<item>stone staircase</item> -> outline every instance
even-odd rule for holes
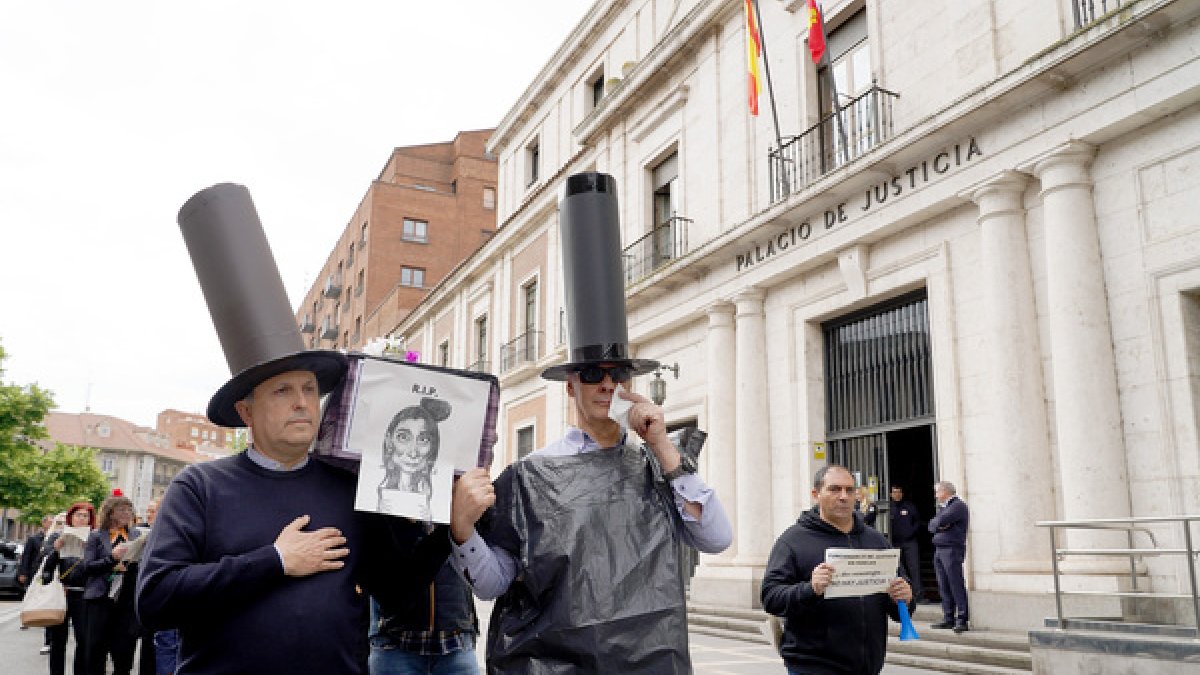
[[[927,605],[917,607],[914,625],[921,638],[915,641],[899,641],[899,624],[890,624],[886,662],[936,672],[958,673],[966,675],[1017,675],[1033,672],[1028,636],[1024,633],[990,630],[973,630],[960,634],[947,630],[931,629],[930,624],[941,620],[940,609]],[[773,629],[768,616],[760,610],[747,610],[690,603],[688,609],[689,626],[692,631],[704,634],[768,644],[773,644]]]

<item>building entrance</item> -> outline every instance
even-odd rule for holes
[[[931,365],[926,294],[922,290],[824,324],[829,461],[846,466],[866,490],[866,500],[877,508],[874,526],[886,535],[890,529],[889,490],[894,484],[903,487],[906,499],[914,504],[925,523],[934,515],[933,486],[937,472]],[[929,534],[922,528],[920,536],[922,582],[928,599],[936,597]]]

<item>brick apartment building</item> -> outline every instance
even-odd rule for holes
[[[194,450],[206,445],[225,450],[234,448],[238,431],[213,424],[204,414],[185,412],[173,409],[165,409],[158,414],[155,427],[159,433],[168,437],[171,447]]]
[[[297,320],[310,348],[358,349],[372,337],[384,335],[403,319],[451,270],[492,236],[495,230],[497,163],[484,147],[493,130],[462,131],[450,142],[395,148],[377,179],[373,182],[330,253],[318,277],[297,309]]]

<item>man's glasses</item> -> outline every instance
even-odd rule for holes
[[[606,367],[590,365],[576,369],[581,382],[588,384],[597,384],[603,381],[606,374],[611,378],[612,382],[617,383],[623,383],[628,381],[632,375],[632,367],[622,365]]]

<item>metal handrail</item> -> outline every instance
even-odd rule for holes
[[[1200,594],[1197,581],[1197,564],[1200,554],[1193,541],[1191,523],[1200,521],[1200,515],[1089,519],[1064,521],[1039,521],[1037,526],[1049,528],[1058,626],[1065,629],[1067,625],[1064,617],[1062,595],[1099,595],[1123,597],[1178,599],[1191,599],[1197,631],[1200,631]],[[1124,556],[1129,558],[1131,591],[1108,591],[1062,590],[1060,560],[1071,555],[1112,556]],[[1190,582],[1190,594],[1139,591],[1137,583],[1137,562],[1143,557],[1181,555],[1185,556]],[[1067,529],[1125,531],[1129,548],[1058,548],[1058,532]],[[1182,529],[1184,548],[1160,548],[1154,533],[1145,524],[1179,524]],[[1146,534],[1152,548],[1139,548],[1134,545],[1134,533]]]

